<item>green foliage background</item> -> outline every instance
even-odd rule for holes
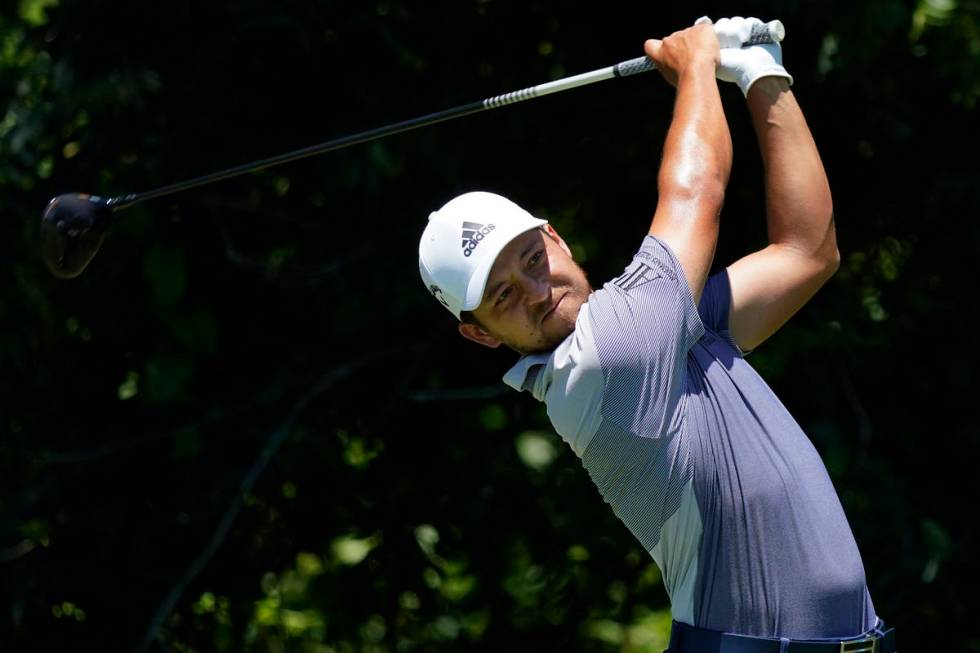
[[[556,224],[595,282],[614,276],[634,253],[653,213],[659,151],[670,117],[672,91],[656,74],[610,82],[412,132],[143,204],[128,210],[85,275],[71,282],[52,279],[39,259],[39,215],[50,196],[79,190],[110,196],[153,188],[344,135],[641,55],[642,40],[679,30],[702,14],[779,17],[788,29],[783,55],[832,180],[843,266],[824,291],[751,359],[803,425],[826,460],[862,551],[877,613],[898,627],[902,651],[979,651],[975,510],[978,443],[975,413],[977,226],[976,102],[980,93],[980,4],[962,0],[697,3],[427,2],[255,2],[19,0],[0,9],[0,643],[3,651],[127,650],[210,651],[661,651],[670,609],[656,566],[603,502],[574,455],[552,431],[541,405],[499,384],[512,356],[468,347],[418,281],[415,252],[427,213],[461,190],[482,188],[506,194]],[[765,242],[761,167],[744,103],[735,86],[722,88],[735,142],[735,166],[724,212],[719,267]]]

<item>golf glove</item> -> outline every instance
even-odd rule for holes
[[[781,47],[779,43],[753,45],[741,47],[749,39],[754,26],[763,24],[761,20],[754,18],[733,17],[721,19],[713,24],[720,46],[720,65],[715,73],[718,79],[736,83],[746,97],[753,83],[764,77],[771,76],[785,77],[792,86],[793,79],[783,66]],[[702,17],[696,23],[706,22],[710,19]]]

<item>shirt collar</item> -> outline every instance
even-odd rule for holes
[[[521,391],[527,390],[533,394],[538,401],[543,401],[548,384],[540,372],[548,369],[549,364],[554,356],[553,352],[546,354],[532,354],[521,357],[513,367],[502,377],[505,383],[516,390]]]
[[[559,360],[564,360],[570,346],[577,333],[574,331],[550,353],[529,354],[522,356],[512,368],[503,376],[503,381],[509,386],[519,391],[530,391],[536,399],[543,402],[553,379],[555,370],[555,356],[561,351],[565,352]],[[579,310],[579,318],[588,303],[583,303]]]

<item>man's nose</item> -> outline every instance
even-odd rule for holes
[[[525,283],[527,298],[529,303],[536,304],[546,301],[550,302],[551,296],[551,289],[547,279],[542,277],[526,277]]]

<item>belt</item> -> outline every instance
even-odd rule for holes
[[[883,620],[879,620],[875,628],[858,637],[843,639],[798,639],[751,637],[698,628],[673,620],[669,648],[663,653],[896,653],[894,628],[885,629]]]

